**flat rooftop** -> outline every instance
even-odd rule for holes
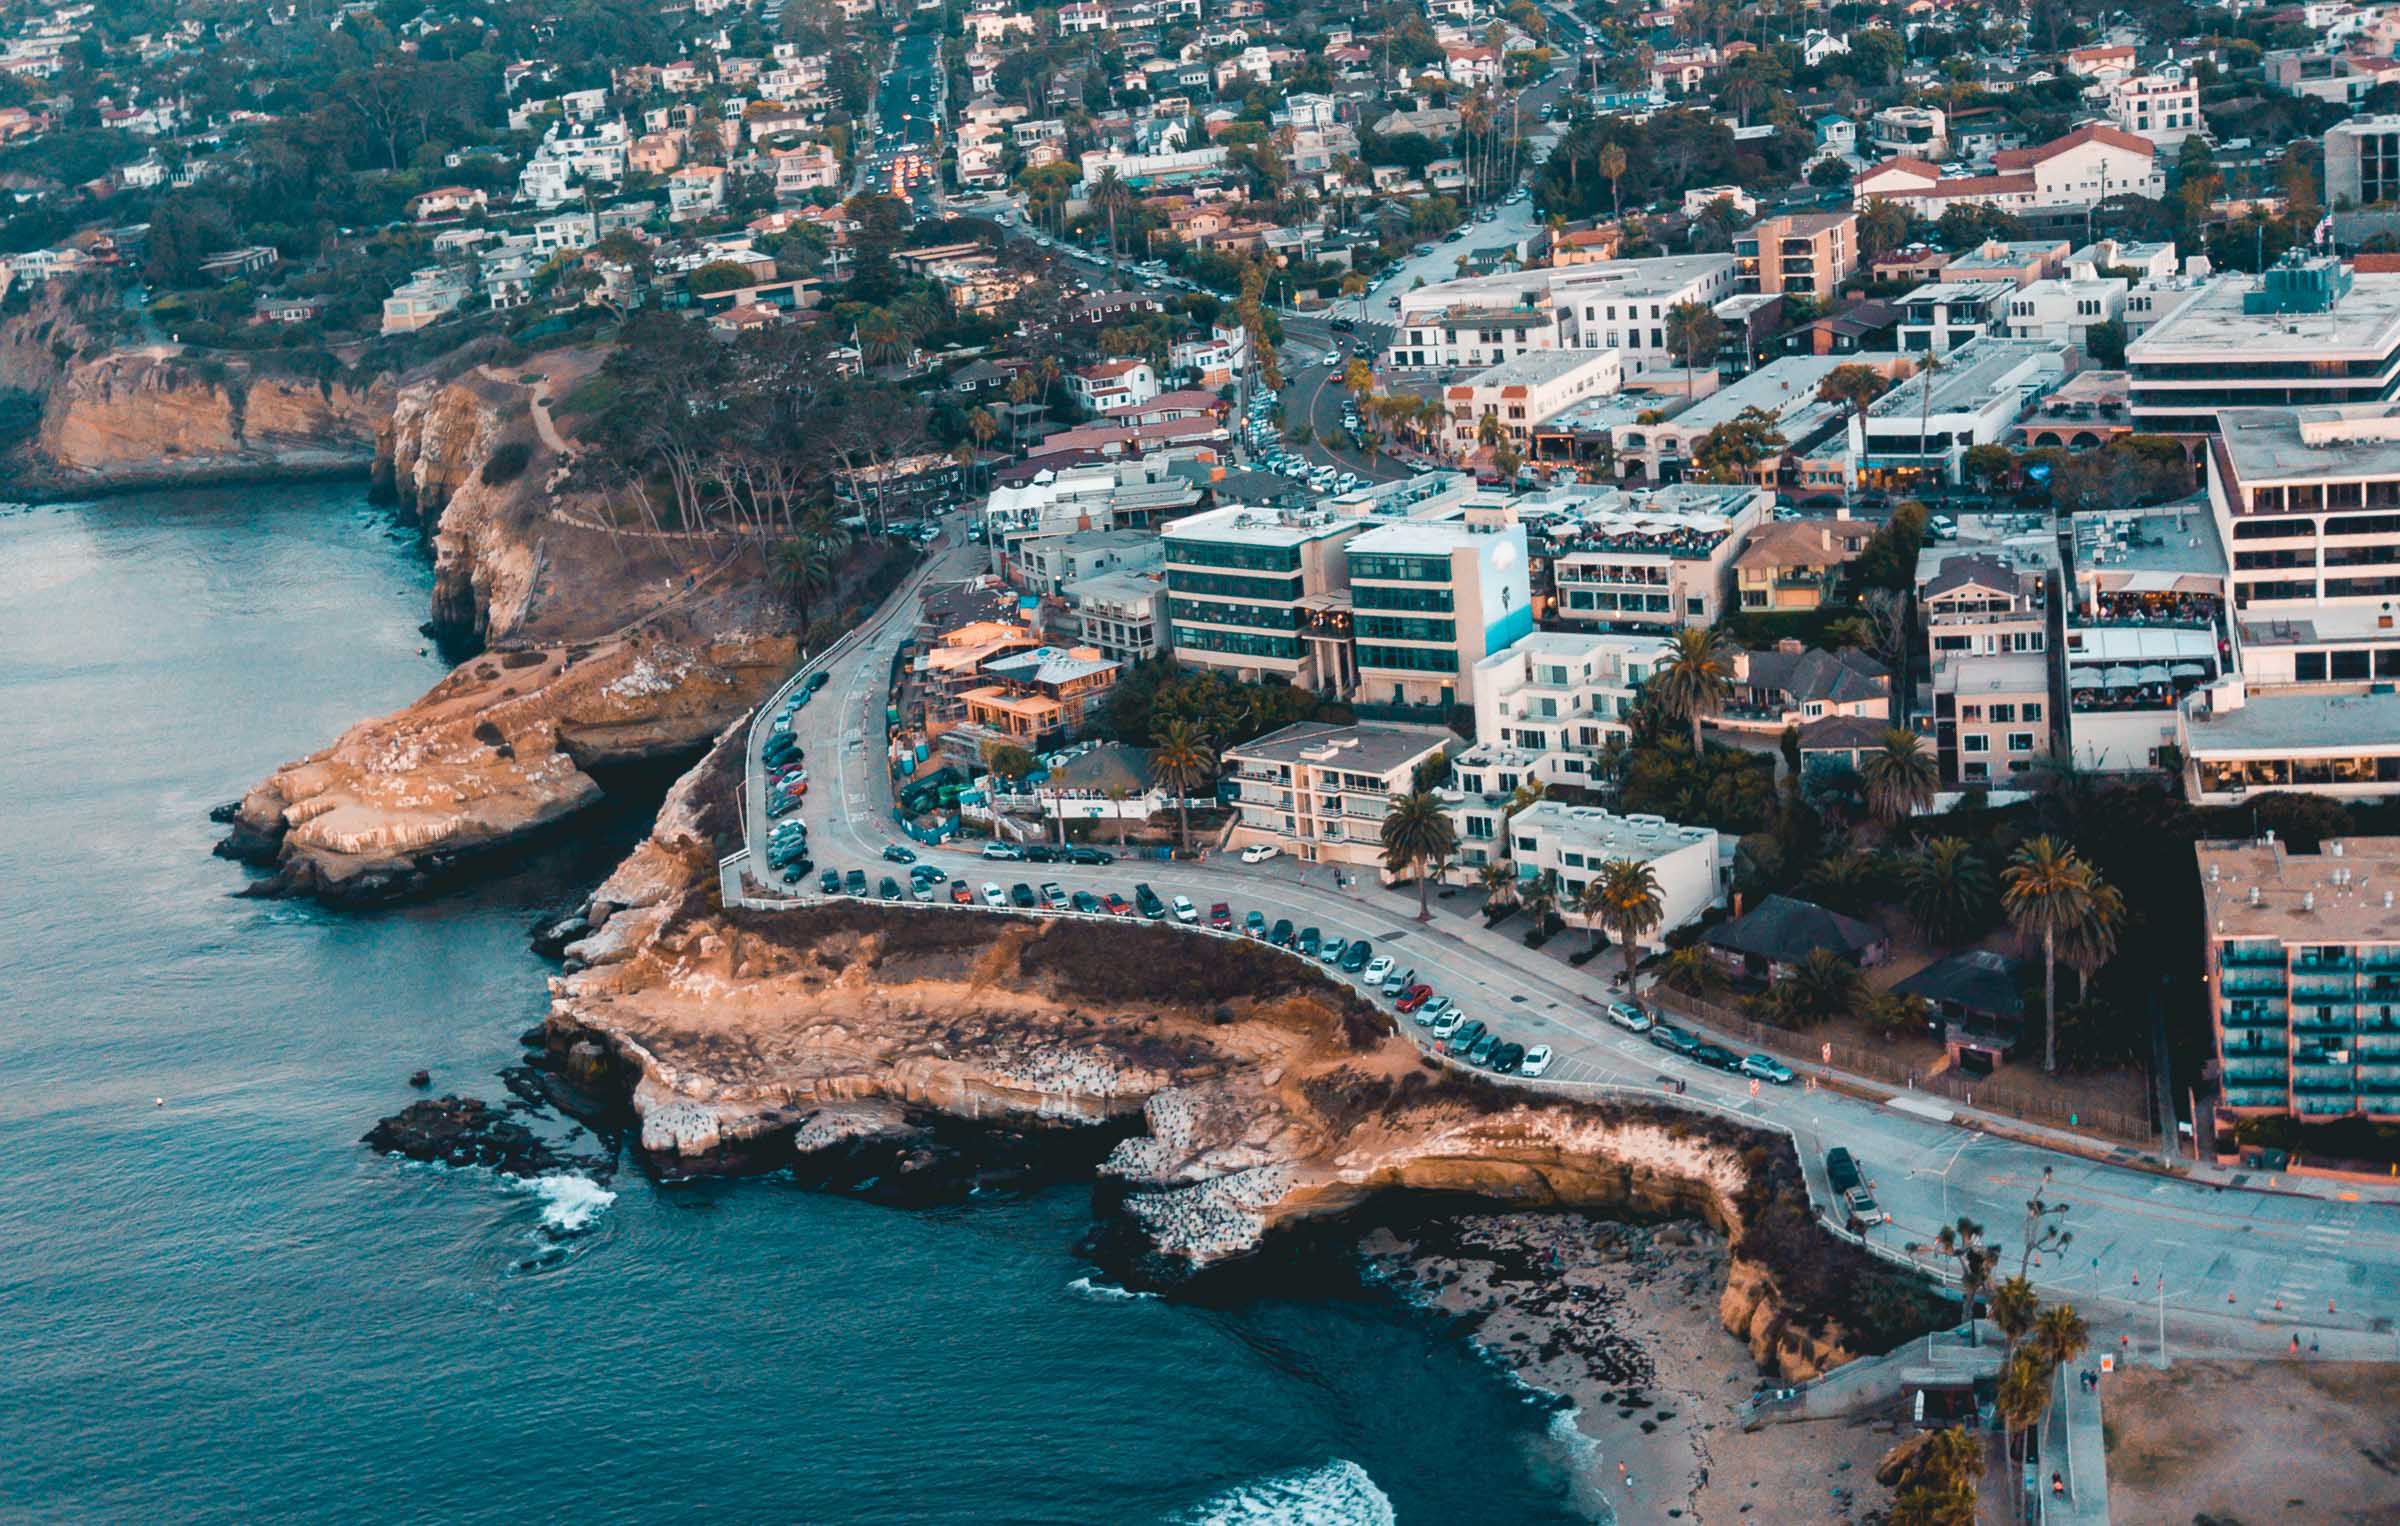
[[[2390,644],[2400,641],[2400,627],[2385,627],[2380,623],[2382,611],[2374,604],[2300,606],[2290,613],[2252,612],[2236,617],[2244,645],[2262,647],[2305,646],[2334,641]]]
[[[2043,655],[2029,653],[2000,655],[1951,655],[1936,675],[1936,690],[1964,696],[2048,691],[2049,668]]]
[[[1163,526],[1160,534],[1170,543],[1181,540],[1268,545],[1297,545],[1354,532],[1359,526],[1357,520],[1340,518],[1317,509],[1279,510],[1260,507],[1227,507],[1190,516]]]
[[[2186,729],[2194,754],[2259,753],[2277,755],[2400,748],[2400,693],[2325,693],[2312,688],[2263,692],[2251,689],[2239,709],[2204,711],[2196,705],[2186,712]]]
[[[2281,481],[2400,477],[2400,409],[2390,404],[2371,403],[2294,408],[2230,408],[2218,410],[2219,430],[2228,459],[2241,481],[2251,484]]]
[[[1817,401],[1817,390],[1824,378],[1843,365],[1856,363],[1856,356],[1811,356],[1782,357],[1705,397],[1667,421],[1678,430],[1705,432],[1739,416],[1747,408],[1757,408],[1782,420],[1795,417],[1811,408],[1833,408]]]
[[[1506,272],[1456,279],[1403,293],[1403,312],[1421,314],[1457,306],[1517,306],[1530,293],[1539,302],[1635,300],[1666,296],[1732,265],[1734,257],[1730,253],[1674,256]]]
[[[1384,775],[1411,764],[1457,738],[1448,728],[1383,725],[1341,726],[1305,721],[1226,751],[1249,761],[1338,768],[1363,774]]]
[[[2316,853],[2295,853],[2282,840],[2199,841],[2195,846],[2207,930],[2217,939],[2273,939],[2296,944],[2400,941],[2400,910],[2384,905],[2385,893],[2400,887],[2400,837],[2350,837],[2325,841]]]
[[[1993,301],[2013,294],[2018,288],[2013,280],[1991,279],[1987,280],[1944,280],[1925,284],[1899,296],[1895,302],[1904,309],[1921,304],[1947,304],[1968,301]],[[1962,254],[1954,259],[1946,270],[1957,270],[1971,259],[1972,255]]]
[[[1530,831],[1550,837],[1560,849],[1580,851],[1597,860],[1624,858],[1643,862],[1711,841],[1717,836],[1710,827],[1677,825],[1656,816],[1615,814],[1599,807],[1573,806],[1557,800],[1544,800],[1526,808],[1511,819],[1510,830],[1517,835]]]
[[[1345,551],[1351,554],[1449,556],[1457,549],[1497,538],[1514,538],[1499,530],[1473,528],[1460,520],[1415,520],[1375,525],[1346,544]]]
[[[2128,363],[2137,369],[2145,363],[2202,360],[2317,360],[2334,354],[2384,356],[2400,345],[2400,273],[2356,273],[2351,289],[2328,313],[2245,313],[2242,298],[2259,287],[2259,278],[2243,273],[2219,277],[2128,345]]]
[[[2096,577],[2102,587],[2124,587],[2137,574],[2224,578],[2229,568],[2210,505],[2202,495],[2196,495],[2176,503],[2145,509],[2111,511],[2074,517],[2074,555],[2078,574]]]
[[[1522,352],[1512,359],[1459,377],[1454,385],[1478,388],[1493,388],[1515,386],[1533,387],[1544,385],[1583,370],[1621,363],[1620,352],[1611,350],[1536,349]]]
[[[1982,336],[1950,352],[1943,367],[1929,376],[1921,371],[1894,387],[1869,406],[1868,418],[1878,420],[1903,419],[1913,427],[1920,411],[1919,395],[1930,381],[1932,392],[1930,411],[1933,415],[1977,411],[2003,391],[2025,391],[2028,364],[2053,381],[2064,376],[2066,347],[2062,341]],[[2038,364],[2047,356],[2053,363],[2046,368]]]

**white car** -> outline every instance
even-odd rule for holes
[[[1178,922],[1189,925],[1198,923],[1199,915],[1193,902],[1187,896],[1179,895],[1172,900],[1172,912]]]
[[[1519,1066],[1519,1074],[1529,1078],[1538,1078],[1546,1072],[1553,1060],[1553,1049],[1546,1045],[1537,1045],[1526,1052]]]
[[[1654,1025],[1652,1017],[1639,1007],[1627,1002],[1615,1001],[1608,1004],[1607,1015],[1613,1023],[1632,1032],[1641,1033],[1649,1031]]]
[[[1438,1039],[1447,1039],[1462,1025],[1466,1019],[1463,1009],[1451,1007],[1442,1012],[1435,1020],[1432,1025],[1433,1036]]]
[[[986,905],[995,908],[1007,906],[1007,895],[996,882],[987,882],[982,886],[981,893]]]
[[[1395,971],[1396,961],[1388,956],[1379,956],[1369,963],[1362,975],[1363,984],[1371,988],[1380,988]]]
[[[1244,849],[1240,856],[1242,863],[1252,865],[1264,863],[1280,855],[1280,847],[1271,843],[1258,843]]]

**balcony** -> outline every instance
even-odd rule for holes
[[[2311,1095],[2298,1097],[2296,1111],[2301,1117],[2336,1117],[2348,1115],[2356,1111],[2356,1097],[2347,1095]]]
[[[2355,1090],[2355,1080],[2348,1065],[2333,1066],[2298,1063],[2292,1068],[2292,1087],[2296,1093],[2337,1093],[2349,1094]]]
[[[2226,943],[2219,949],[2219,963],[2221,968],[2229,969],[2239,966],[2262,966],[2280,968],[2286,963],[2282,944],[2273,942]]]
[[[2258,1085],[2271,1085],[2280,1089],[2287,1082],[2287,1069],[2279,1059],[2245,1059],[2228,1063],[2224,1070],[2224,1083],[2229,1086]]]
[[[2303,1006],[2313,1003],[2327,1003],[2347,1006],[2356,1004],[2355,986],[2347,980],[2334,981],[2321,978],[2313,981],[2295,980],[2290,990],[2290,999],[2295,1006]]]
[[[2400,947],[2378,946],[2369,949],[2359,956],[2358,963],[2360,969],[2370,972],[2400,972]]]
[[[2356,968],[2356,961],[2348,955],[2328,956],[2305,954],[2291,961],[2294,972],[2315,973],[2353,973]]]
[[[2237,1034],[2227,1034],[2220,1051],[2228,1060],[2245,1055],[2271,1055],[2280,1059],[2288,1056],[2289,1048],[2288,1040],[2279,1033],[2272,1034],[2263,1030],[2246,1030]]]
[[[1286,789],[1264,787],[1246,780],[1240,784],[1237,798],[1242,804],[1289,810],[1293,802],[1292,793]]]
[[[2279,969],[2272,972],[2255,971],[2239,973],[2229,972],[2222,977],[2221,990],[2229,997],[2251,994],[2270,994],[2281,997],[2287,989],[2287,979]]]
[[[2268,1109],[2281,1110],[2287,1107],[2289,1100],[2288,1094],[2281,1088],[2254,1088],[2238,1089],[2228,1088],[2224,1094],[2226,1106],[2237,1109]]]
[[[2244,1029],[2270,1029],[2281,1030],[2286,1026],[2281,1002],[2253,1001],[2227,1004],[2220,1017],[2221,1024],[2229,1030]]]

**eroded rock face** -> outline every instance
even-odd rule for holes
[[[762,634],[691,643],[639,630],[598,644],[489,653],[462,665],[408,709],[354,726],[328,748],[278,770],[242,797],[221,854],[277,868],[261,894],[310,894],[333,900],[376,900],[407,893],[469,858],[535,834],[597,801],[602,791],[589,770],[674,756],[718,734],[788,670],[797,653],[790,637]]]
[[[51,389],[31,452],[35,472],[56,488],[93,490],[185,482],[366,471],[373,459],[378,426],[392,402],[388,383],[363,387],[262,374],[243,365],[201,365],[166,350],[117,351],[68,365]]]

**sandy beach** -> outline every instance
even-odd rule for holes
[[[2366,1363],[2178,1360],[2170,1371],[2137,1368],[2109,1378],[2104,1402],[2112,1517],[2127,1521],[2212,1518],[2229,1521],[2301,1520],[2332,1523],[2388,1522],[2400,1518],[2400,1477],[2392,1461],[2400,1452],[2400,1402],[2388,1367]]]
[[[1724,1241],[1697,1221],[1636,1226],[1564,1213],[1465,1216],[1372,1233],[1360,1243],[1371,1273],[1414,1302],[1450,1315],[1493,1357],[1529,1385],[1560,1397],[1570,1406],[1585,1497],[1623,1522],[1765,1520],[1796,1525],[1854,1522],[1886,1500],[1873,1476],[1876,1463],[1905,1434],[1880,1421],[1771,1425],[1747,1434],[1740,1429],[1738,1407],[1763,1382],[1746,1348],[1719,1325],[1716,1309],[1728,1266]]]

